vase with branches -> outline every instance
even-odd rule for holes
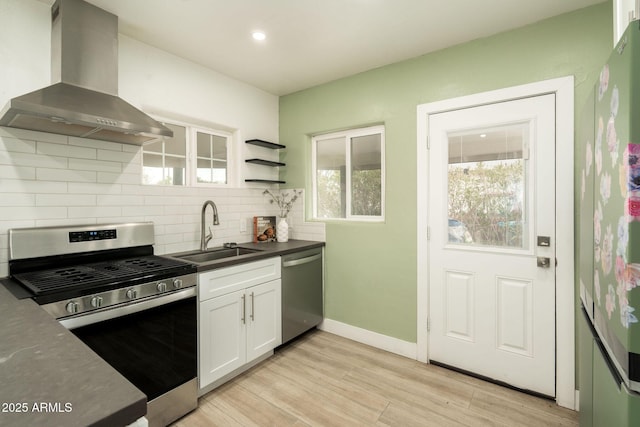
[[[287,191],[281,191],[275,194],[268,189],[263,191],[263,195],[268,195],[271,197],[269,201],[272,204],[276,204],[280,211],[280,216],[283,218],[287,218],[295,202],[302,193],[302,191],[293,189],[291,192]]]
[[[272,204],[276,204],[280,210],[280,220],[276,228],[276,238],[278,242],[288,242],[289,226],[287,222],[287,217],[295,202],[302,193],[302,190],[281,191],[276,194],[267,189],[263,191],[263,195],[271,196],[269,202]]]

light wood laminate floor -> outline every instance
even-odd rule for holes
[[[555,402],[538,398],[439,367],[425,364],[321,331],[314,331],[276,352],[274,356],[199,399],[199,408],[175,423],[173,427],[228,426],[508,426],[578,426],[577,412],[558,407]]]

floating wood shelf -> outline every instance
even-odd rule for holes
[[[244,162],[255,164],[274,167],[286,166],[286,164],[281,162],[272,161],[256,158],[252,159],[248,159]]]
[[[246,140],[245,143],[269,149],[281,149],[286,148],[286,146],[258,139],[253,139],[249,140]],[[278,167],[285,166],[285,163],[257,158],[250,159],[245,160],[246,163],[255,164],[271,167]],[[283,184],[286,182],[281,180],[261,179],[245,179],[245,182],[257,183],[278,184]]]
[[[272,149],[282,149],[287,147],[284,145],[279,144],[266,141],[258,139],[252,139],[250,140],[246,140],[245,143],[262,147]]]
[[[287,182],[285,181],[277,180],[257,179],[245,179],[245,182],[265,183],[274,184],[284,184]]]

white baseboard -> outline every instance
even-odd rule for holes
[[[405,341],[350,325],[330,319],[326,319],[317,327],[321,330],[368,345],[406,357],[416,360],[417,356],[417,344]]]

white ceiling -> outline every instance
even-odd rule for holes
[[[287,94],[340,78],[525,25],[553,16],[599,3],[604,0],[281,0],[87,0],[91,3],[119,16],[121,33],[277,95]],[[268,34],[266,41],[256,42],[251,37],[251,32],[258,29]],[[39,0],[51,5],[54,0]]]

